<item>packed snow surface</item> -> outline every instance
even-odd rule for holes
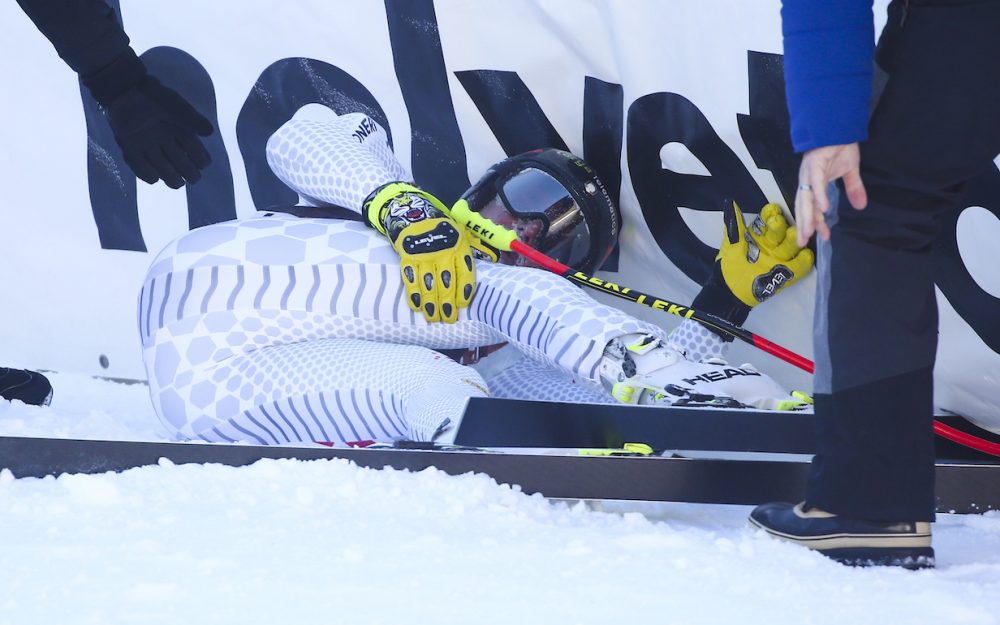
[[[803,549],[771,540],[746,527],[747,507],[682,504],[590,504],[548,501],[482,475],[448,476],[434,469],[415,473],[360,468],[346,461],[265,460],[246,468],[162,464],[114,474],[18,479],[8,471],[0,472],[0,624],[176,623],[517,624],[652,622],[686,624],[1000,624],[1000,515],[940,515],[935,528],[937,570],[850,569]],[[144,388],[66,375],[52,375],[56,393],[52,406],[39,408],[0,400],[0,435],[161,440],[162,436]]]

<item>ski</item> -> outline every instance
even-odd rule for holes
[[[455,440],[457,444],[474,446],[567,448],[602,447],[617,448],[628,442],[640,442],[660,450],[700,450],[810,454],[815,449],[812,415],[807,413],[714,408],[637,406],[621,404],[578,404],[522,400],[470,398]]]
[[[577,448],[582,447],[618,447],[628,442],[642,442],[656,449],[813,454],[816,447],[813,415],[807,412],[773,411],[695,407],[638,406],[621,404],[577,404],[521,400],[473,398],[468,403],[455,443],[476,446]],[[937,459],[1000,462],[998,458],[954,443],[941,437],[935,437]],[[990,442],[1000,443],[1000,436],[977,427],[957,415],[935,415],[936,421]]]
[[[433,467],[448,474],[485,473],[500,483],[515,485],[523,491],[561,499],[665,501],[725,504],[752,504],[775,500],[801,500],[809,467],[805,460],[789,460],[630,455],[596,455],[575,450],[513,451],[427,446],[400,448],[332,448],[319,445],[298,447],[213,443],[172,443],[13,437],[0,437],[0,469],[7,469],[17,478],[36,478],[67,473],[94,473],[115,472],[162,463],[163,458],[175,464],[193,463],[244,466],[265,459],[348,460],[363,468],[419,471]],[[1000,465],[950,462],[937,464],[937,507],[940,512],[976,513],[1000,508]]]

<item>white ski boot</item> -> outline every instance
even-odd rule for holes
[[[802,399],[791,395],[771,378],[748,364],[734,367],[718,359],[698,363],[687,360],[685,353],[678,347],[647,334],[629,334],[609,341],[599,368],[603,385],[616,400],[630,404],[662,404],[684,406],[706,406],[731,408],[796,409],[805,403]]]

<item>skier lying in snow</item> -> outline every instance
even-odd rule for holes
[[[802,405],[769,377],[746,365],[731,367],[721,360],[726,341],[696,322],[686,319],[667,339],[663,330],[596,301],[568,281],[506,254],[499,257],[441,214],[435,198],[406,182],[412,178],[395,159],[384,131],[364,114],[348,114],[328,121],[290,120],[267,143],[267,159],[275,173],[309,205],[213,225],[192,230],[166,247],[153,262],[139,297],[139,325],[153,403],[162,422],[176,438],[275,444],[300,441],[431,440],[458,423],[468,397],[497,397],[574,402],[629,402],[789,409]],[[619,216],[599,179],[584,162],[563,151],[545,150],[507,159],[490,170],[464,197],[472,209],[517,230],[522,238],[566,264],[593,273],[605,259],[617,236]],[[738,212],[728,215],[730,228],[714,277],[698,299],[732,303],[730,317],[741,323],[755,302],[753,279],[782,265],[792,282],[811,268],[812,254],[798,249],[778,207],[770,205],[747,231]],[[430,232],[446,243],[429,254],[407,245]],[[451,350],[490,355],[480,359],[446,357]]]

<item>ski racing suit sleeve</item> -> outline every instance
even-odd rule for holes
[[[784,0],[781,12],[784,43],[784,70],[788,107],[791,114],[791,135],[794,148],[799,153],[823,146],[854,143],[866,139],[874,55],[873,0]]]

